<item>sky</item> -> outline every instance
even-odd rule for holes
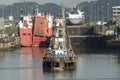
[[[69,7],[77,4],[85,1],[95,1],[93,0],[0,0],[0,5],[5,4],[7,5],[12,4],[18,2],[22,2],[27,1],[25,2],[30,2],[34,1],[40,4],[51,3],[53,3],[61,5],[63,2],[65,6]]]

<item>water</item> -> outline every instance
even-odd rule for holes
[[[81,49],[77,48],[75,51],[77,56],[77,68],[74,70],[56,71],[43,71],[42,64],[42,55],[43,57],[45,53],[45,49],[33,48],[20,48],[22,49],[17,49],[13,51],[0,51],[0,80],[120,80],[120,51],[118,50],[107,50],[89,49],[91,50],[85,49]]]

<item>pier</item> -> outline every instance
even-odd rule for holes
[[[71,44],[74,45],[80,46],[82,48],[110,48],[119,49],[120,45],[119,46],[120,42],[120,34],[119,32],[120,28],[115,27],[115,25],[113,25],[109,27],[104,25],[105,26],[92,25],[85,24],[81,25],[75,25],[67,26],[70,39],[71,39]]]
[[[16,48],[19,46],[20,46],[20,41],[19,37],[9,37],[5,38],[0,38],[0,50],[7,50],[11,49]]]
[[[86,24],[83,24],[79,25],[68,25],[70,26],[67,25],[69,37],[70,37],[72,46],[78,46],[82,48],[100,48],[103,47],[101,48],[105,47],[106,42],[106,38],[102,35],[100,35],[100,34],[95,32],[95,27],[91,25]]]

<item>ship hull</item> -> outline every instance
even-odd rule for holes
[[[105,36],[102,36],[95,33],[95,30],[93,26],[89,26],[84,24],[85,25],[80,25],[74,26],[76,25],[71,26],[67,26],[68,31],[70,38],[72,46],[73,45],[78,47],[78,46],[82,48],[104,48],[105,46],[106,40]]]
[[[52,17],[48,16],[48,17],[36,14],[34,15],[34,19],[33,21],[31,16],[26,16],[22,17],[19,23],[19,30],[21,41],[21,46],[29,47],[33,46],[42,47],[47,47],[49,44],[50,38],[52,34]]]
[[[32,46],[32,28],[20,28],[20,38],[21,42],[20,40],[21,46],[27,47]]]
[[[35,16],[34,19],[33,32],[33,42],[32,46],[46,47],[47,47],[47,42],[46,44],[47,39],[47,35],[48,31],[47,33],[48,26],[47,23],[48,25],[47,20],[45,17],[39,16]]]
[[[83,24],[84,22],[84,20],[80,18],[68,18],[67,21],[67,25],[74,25]]]
[[[71,11],[69,13],[68,11],[67,18],[67,24],[71,24],[75,25],[82,24],[84,23],[85,15],[84,17],[84,12],[83,12],[76,7],[73,7]]]
[[[43,47],[47,47],[48,46],[47,41],[47,37],[34,36],[33,37],[33,42],[32,46]]]

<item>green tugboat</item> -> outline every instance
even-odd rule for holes
[[[43,58],[43,69],[52,69],[56,70],[69,69],[75,69],[76,67],[76,57],[71,45],[71,43],[67,30],[65,23],[64,8],[63,9],[63,15],[62,24],[58,26],[56,26],[53,32],[53,36],[51,38],[50,45],[44,57]]]

